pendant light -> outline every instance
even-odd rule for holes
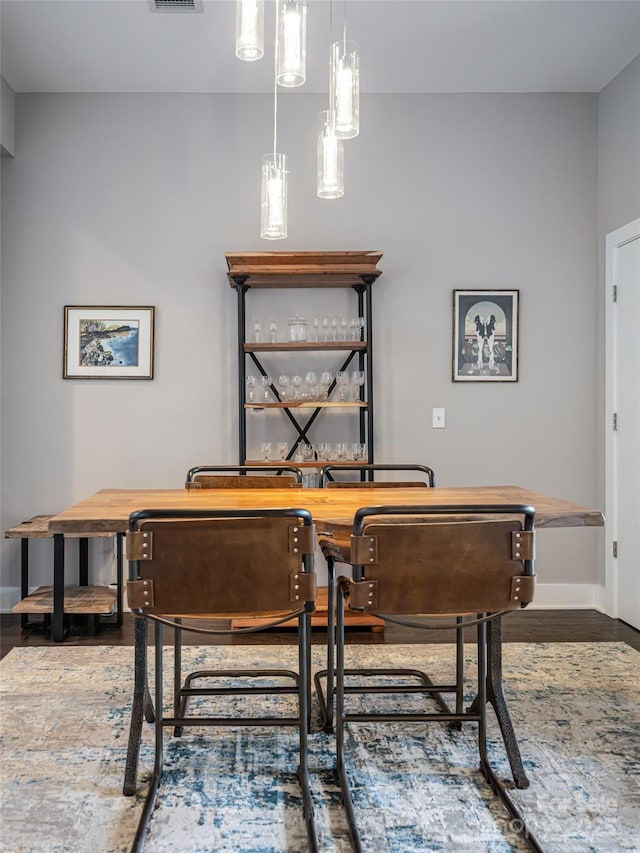
[[[273,152],[262,156],[261,205],[261,238],[270,240],[283,239],[287,237],[287,200],[288,190],[287,183],[288,173],[286,169],[286,155],[277,152],[277,72],[280,49],[279,28],[279,5],[276,5],[276,28],[274,70],[274,105],[273,128]]]
[[[336,134],[341,140],[356,137],[359,133],[359,104],[360,92],[359,69],[359,46],[357,42],[347,40],[347,23],[346,0],[344,0],[344,12],[343,35],[342,40],[332,43],[330,58],[330,109],[335,110],[336,122]]]
[[[276,66],[276,75],[277,83],[284,87],[296,87],[305,83],[306,74],[307,7],[307,3],[302,0],[276,0],[278,36],[280,50]]]
[[[325,110],[318,114],[317,169],[317,197],[329,199],[339,198],[344,195],[344,148],[342,140],[337,137],[335,123],[335,112],[331,110]]]
[[[264,53],[264,0],[236,0],[236,36],[235,53],[238,58],[245,61],[255,61],[261,59]]]

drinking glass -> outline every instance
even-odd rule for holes
[[[289,376],[283,374],[278,377],[278,386],[280,390],[280,397],[282,401],[287,399],[288,392],[288,388],[291,381]]]
[[[343,403],[346,399],[346,389],[349,382],[349,375],[348,371],[338,371],[336,374],[336,382],[340,388],[339,401]]]
[[[298,375],[294,375],[291,380],[291,384],[293,385],[293,395],[294,399],[300,399],[302,395],[301,393],[301,389],[303,382],[302,376]]]
[[[323,334],[323,338],[325,342],[328,342],[330,338],[329,334],[330,332],[330,321],[328,316],[324,316],[321,323]]]
[[[260,343],[260,338],[261,324],[259,319],[254,319],[252,324],[253,328],[254,343]]]
[[[314,461],[314,451],[312,445],[304,443],[302,449],[303,461]]]
[[[360,389],[364,384],[364,371],[358,370],[353,370],[351,376],[351,380],[354,387],[354,400],[360,400]]]
[[[269,398],[269,390],[271,383],[271,377],[268,375],[262,375],[260,379],[261,385],[263,386],[264,394],[264,401],[267,402]]]
[[[289,446],[287,442],[278,442],[277,447],[278,455],[280,460],[285,460],[289,449]]]
[[[349,324],[350,328],[350,337],[353,342],[359,340],[358,327],[358,317],[352,317]]]
[[[314,317],[312,322],[313,334],[313,339],[315,342],[319,342],[320,338],[321,321],[320,321],[319,317]]]
[[[254,399],[254,389],[256,385],[256,377],[252,375],[248,375],[246,378],[246,385],[248,393],[248,401],[253,403]]]
[[[338,340],[338,318],[334,315],[331,319],[331,338],[334,342]]]
[[[365,325],[365,321],[364,317],[357,317],[357,340],[363,340],[363,330]]]
[[[318,443],[318,459],[320,460],[327,461],[331,459],[331,445],[328,443]]]
[[[265,461],[268,461],[272,450],[272,446],[270,442],[262,442],[260,446],[261,453],[262,457]]]
[[[340,321],[341,336],[341,340],[346,341],[348,340],[348,334],[349,322],[346,317],[343,316]]]
[[[322,371],[320,378],[320,383],[323,389],[323,393],[322,395],[323,399],[328,399],[329,389],[333,381],[333,375],[331,371]]]
[[[335,447],[337,461],[345,461],[348,457],[348,444],[344,443],[337,443]]]
[[[277,343],[277,330],[278,332],[277,322],[274,320],[270,320],[269,325],[270,339],[271,343]]]
[[[305,381],[308,391],[308,395],[310,400],[317,400],[317,391],[318,379],[317,374],[313,371],[308,371],[305,376]]]
[[[352,461],[364,461],[366,457],[365,456],[365,443],[352,443],[350,449],[350,453]]]

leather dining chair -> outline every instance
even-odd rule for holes
[[[353,577],[340,577],[337,582],[336,681],[336,768],[354,852],[365,849],[359,834],[349,780],[348,755],[344,729],[360,722],[392,722],[414,725],[425,722],[476,722],[480,772],[504,805],[531,850],[542,850],[490,763],[487,745],[487,710],[489,682],[487,623],[511,611],[520,610],[534,599],[534,509],[523,505],[459,506],[409,505],[401,507],[362,507],[354,516],[350,550]],[[375,615],[386,621],[416,628],[432,627],[430,620],[449,622],[459,631],[459,623],[451,620],[455,616],[477,629],[477,672],[476,697],[468,710],[444,710],[440,701],[428,703],[429,696],[439,700],[452,686],[410,681],[417,671],[397,670],[395,684],[388,680],[394,670],[367,670],[357,685],[346,684],[345,645],[345,608]],[[423,710],[403,707],[400,697],[393,710],[376,708],[368,694],[424,695]],[[353,694],[358,694],[357,709],[348,699]]]
[[[435,474],[432,468],[419,464],[380,464],[354,463],[347,465],[327,465],[321,469],[319,478],[320,488],[359,488],[378,487],[423,489],[435,487]],[[334,663],[335,659],[335,594],[336,562],[348,562],[350,541],[333,536],[331,539],[321,539],[321,545],[328,569],[328,581],[327,668],[315,673],[314,682],[326,731],[332,731],[335,693]],[[459,630],[456,635],[456,659],[458,691],[456,704],[461,708],[464,659],[463,632]],[[395,480],[388,478],[391,473],[401,474],[405,479],[411,475],[411,479]],[[351,480],[335,480],[333,475],[351,474]]]
[[[311,614],[315,608],[316,584],[313,562],[315,533],[312,515],[304,509],[204,510],[144,510],[130,514],[126,553],[130,561],[129,604],[137,619],[155,623],[154,719],[155,745],[153,773],[131,851],[142,851],[163,774],[163,732],[169,726],[179,735],[186,726],[296,726],[299,743],[297,775],[300,783],[309,850],[318,850],[309,780],[307,750],[310,692]],[[163,690],[163,628],[167,625],[178,631],[230,636],[271,628],[293,619],[297,622],[298,665],[295,670],[200,670],[187,675],[183,683],[180,660],[174,660],[174,714],[165,717]],[[216,707],[201,707],[208,697],[248,695],[254,696],[288,694],[296,697],[296,712],[285,716],[272,713],[216,716]],[[140,739],[146,675],[137,668],[130,739]],[[267,619],[260,626],[233,629],[233,618],[249,615]],[[229,582],[229,565],[234,565],[233,582]]]
[[[185,481],[185,488],[241,488],[245,489],[252,488],[303,488],[303,473],[301,469],[293,465],[273,466],[251,465],[199,465],[191,468],[187,473]]]

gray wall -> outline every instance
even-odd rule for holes
[[[598,423],[598,353],[592,344],[598,328],[597,238],[598,104],[596,95],[375,95],[362,99],[362,135],[346,146],[346,198],[331,203],[315,197],[315,125],[323,97],[297,94],[279,98],[279,148],[290,156],[289,240],[274,244],[259,239],[259,161],[271,145],[272,100],[268,96],[76,95],[18,95],[16,115],[17,158],[3,161],[2,353],[3,529],[29,515],[60,509],[102,487],[180,487],[187,467],[201,462],[236,461],[235,360],[235,297],[225,278],[225,250],[381,249],[383,275],[374,286],[376,354],[376,452],[378,460],[427,462],[435,468],[441,485],[517,483],[588,505],[601,505],[596,466]],[[61,379],[64,304],[156,305],[156,378],[152,381],[70,381]],[[520,381],[516,384],[466,385],[451,382],[451,305],[453,288],[519,288],[521,297]],[[546,531],[539,537],[538,570],[542,582],[592,584],[597,578],[598,531]],[[297,291],[277,306],[282,321],[293,311],[333,311],[333,291]],[[4,542],[2,587],[17,587],[19,547]],[[49,578],[50,543],[39,543],[33,580]],[[431,430],[431,407],[446,407],[447,429]],[[111,553],[103,549],[96,562],[110,569]],[[266,316],[271,308],[257,304],[253,310]]]

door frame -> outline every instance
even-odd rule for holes
[[[613,417],[617,409],[616,386],[616,310],[613,298],[613,290],[617,276],[617,253],[619,248],[635,239],[640,238],[640,219],[637,219],[606,235],[605,246],[605,427],[605,575],[600,604],[605,613],[618,619],[618,590],[617,561],[613,555],[613,544],[617,539],[617,447],[616,436],[613,426]]]

